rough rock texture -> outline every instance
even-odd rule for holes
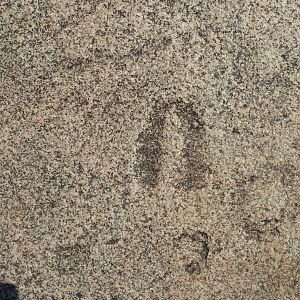
[[[300,7],[297,1],[258,0],[254,1],[152,0],[148,1],[95,0],[23,0],[1,0],[0,5],[0,201],[1,242],[0,247],[0,281],[17,285],[20,300],[101,299],[113,300],[148,299],[208,300],[215,299],[300,299],[300,238],[299,195],[300,177],[299,52]]]

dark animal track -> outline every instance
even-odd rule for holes
[[[279,220],[277,219],[273,219],[269,220],[264,220],[259,223],[254,223],[248,220],[245,220],[243,227],[244,230],[248,239],[250,239],[258,241],[264,240],[280,235],[279,227]]]
[[[197,231],[191,237],[194,242],[199,244],[199,252],[201,256],[203,259],[207,259],[209,251],[208,244],[208,236],[205,232]]]
[[[185,271],[190,274],[192,274],[196,272],[199,273],[203,267],[206,260],[207,260],[209,252],[208,241],[208,236],[205,232],[199,231],[194,232],[196,233],[191,234],[183,233],[175,242],[177,250],[178,248],[179,256],[180,260],[183,261]]]
[[[188,189],[201,188],[205,186],[205,174],[209,169],[207,162],[204,139],[205,132],[203,123],[197,113],[193,109],[191,105],[183,104],[180,101],[177,105],[177,111],[183,125],[187,127],[186,136],[186,145],[184,149],[183,156],[186,162],[185,171],[185,175],[183,179],[180,183],[180,186],[184,189]]]
[[[160,159],[162,155],[162,145],[161,145],[163,129],[165,117],[165,112],[163,108],[156,108],[153,113],[150,120],[151,124],[147,129],[139,134],[138,141],[141,145],[137,151],[138,159],[139,163],[137,167],[137,172],[142,184],[151,187],[155,187],[158,183],[159,175],[161,167],[160,165],[161,163]]]
[[[180,121],[180,125],[176,130],[184,136],[184,146],[181,155],[183,162],[180,168],[182,171],[182,178],[176,184],[178,188],[188,190],[196,188],[201,188],[205,186],[205,178],[206,173],[209,169],[207,162],[206,152],[204,138],[205,133],[204,126],[200,116],[196,112],[191,104],[187,104],[181,101],[178,101],[169,105],[159,106],[155,107],[150,118],[150,125],[144,131],[140,133],[137,141],[140,145],[137,151],[137,161],[136,172],[142,184],[151,188],[155,188],[158,184],[163,162],[162,157],[164,153],[163,149],[166,142],[163,135],[167,115],[172,108]]]

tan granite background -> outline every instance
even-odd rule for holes
[[[297,1],[252,1],[152,0],[148,1],[72,0],[13,1],[3,0],[0,4],[1,17],[0,22],[0,218],[1,232],[0,255],[0,281],[15,284],[19,290],[20,300],[101,299],[113,300],[146,299],[210,300],[215,299],[300,299],[299,190],[300,119],[299,112],[299,51],[300,7]]]

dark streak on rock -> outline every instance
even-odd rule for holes
[[[163,130],[166,114],[170,108],[175,106],[175,110],[184,128],[185,140],[186,145],[182,154],[185,160],[183,177],[178,184],[178,188],[187,190],[206,187],[206,174],[209,170],[206,156],[205,143],[203,138],[205,134],[204,124],[196,111],[191,104],[184,103],[183,101],[177,101],[168,105],[155,107],[150,119],[150,123],[149,127],[139,134],[138,141],[140,145],[137,151],[138,161],[136,171],[143,185],[153,188],[157,186],[162,163],[161,158],[163,153],[162,149],[163,137]]]
[[[186,104],[182,102],[177,102],[176,107],[178,112],[178,116],[180,117],[183,124],[187,127],[186,140],[186,144],[183,155],[186,161],[185,171],[185,175],[183,179],[179,185],[184,189],[188,190],[193,189],[199,189],[205,187],[206,183],[205,176],[209,169],[207,162],[204,139],[205,132],[204,125],[200,117],[195,110],[191,104]]]
[[[165,118],[165,111],[161,108],[156,108],[150,119],[150,126],[144,131],[140,133],[138,138],[138,142],[141,146],[137,150],[138,159],[139,163],[136,170],[141,180],[142,184],[153,188],[158,184],[158,180],[161,167],[160,164],[160,159],[162,155],[162,145],[161,147],[163,127]]]
[[[119,239],[117,238],[113,238],[109,240],[105,243],[108,245],[114,245],[118,243],[119,241]]]
[[[268,220],[268,219],[261,221],[261,223],[255,223],[248,221],[250,220],[245,220],[243,227],[248,239],[252,239],[255,240],[260,241],[264,239],[268,236],[276,236],[280,235],[280,231],[278,227],[279,220],[275,218],[275,219]]]

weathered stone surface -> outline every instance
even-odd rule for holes
[[[1,1],[0,84],[0,281],[17,286],[20,300],[87,299],[187,299],[191,300],[206,299],[299,299],[299,229],[299,156],[300,152],[299,81],[299,5],[294,1],[186,1],[144,1],[96,0],[20,1]]]

